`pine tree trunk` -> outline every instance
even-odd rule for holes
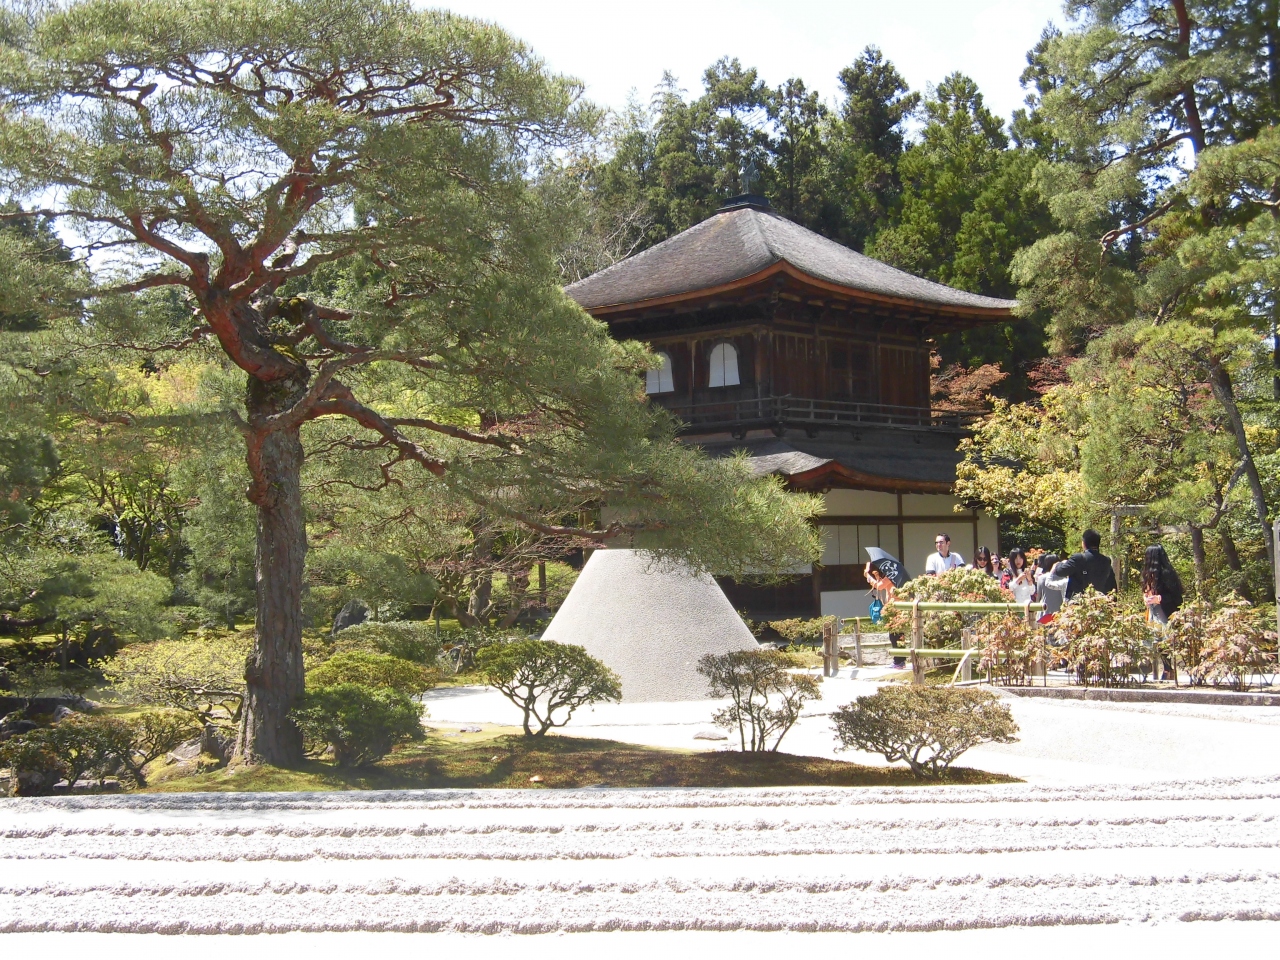
[[[297,428],[269,432],[254,430],[249,439],[250,499],[257,507],[255,641],[246,665],[247,687],[235,757],[243,762],[295,767],[303,758],[301,736],[288,714],[305,687],[302,653],[302,589],[307,542],[300,481],[304,452]],[[251,377],[247,401],[251,426],[289,405],[305,383],[265,385]]]
[[[1273,569],[1276,561],[1271,535],[1271,529],[1265,495],[1255,461],[1252,456],[1243,420],[1236,402],[1231,375],[1221,360],[1215,357],[1210,359],[1210,380],[1213,393],[1225,411],[1230,428],[1236,442],[1237,450],[1244,464],[1245,474],[1252,497],[1255,515],[1261,530],[1268,560]]]
[[[1196,590],[1197,597],[1203,597],[1207,578],[1206,569],[1206,555],[1205,551],[1203,529],[1193,525],[1190,531]]]

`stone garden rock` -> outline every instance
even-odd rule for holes
[[[211,724],[206,724],[199,739],[199,750],[197,755],[207,755],[215,760],[220,764],[226,764],[231,758],[234,748],[233,740],[219,731],[219,729]]]
[[[343,606],[336,616],[332,624],[331,635],[335,635],[346,628],[363,623],[369,618],[370,610],[361,600],[352,600]]]

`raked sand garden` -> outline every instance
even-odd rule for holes
[[[742,945],[767,949],[781,932],[896,932],[897,939],[866,941],[906,950],[913,934],[936,931],[974,948],[1036,943],[1089,945],[1090,929],[1107,930],[1105,943],[1152,944],[1184,927],[1193,939],[1208,927],[1270,942],[1280,921],[1280,750],[1280,708],[1071,702],[1009,698],[1022,735],[1018,744],[980,746],[964,756],[963,765],[1024,782],[864,788],[617,789],[602,785],[552,791],[533,779],[523,788],[294,793],[215,793],[39,798],[0,801],[0,931],[73,933],[68,948],[92,933],[290,933],[271,943],[336,951],[346,940],[308,941],[318,931],[436,932],[479,949],[497,934],[572,934],[578,941],[537,935],[511,946],[534,951],[662,938],[694,948],[699,931],[736,931]],[[567,735],[693,751],[724,751],[727,743],[706,738],[715,701],[602,705],[580,712]],[[510,730],[514,707],[485,688],[454,687],[427,694],[432,736],[479,745]],[[870,679],[828,678],[785,744],[791,754],[883,765],[876,757],[835,753],[829,710],[874,687]],[[89,939],[116,948],[131,938]]]

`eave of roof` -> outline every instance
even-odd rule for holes
[[[770,211],[752,205],[726,209],[680,234],[565,288],[568,295],[597,316],[670,305],[733,293],[782,277],[826,295],[926,310],[933,313],[996,320],[1008,319],[1016,302],[972,294],[914,276],[848,249]]]
[[[965,307],[933,304],[907,298],[889,296],[842,286],[808,274],[785,260],[780,260],[756,273],[716,286],[642,300],[595,306],[582,306],[595,316],[601,317],[719,298],[780,277],[786,277],[817,292],[854,300],[918,309],[925,308],[931,313],[950,316],[975,317],[1000,321],[1010,319],[1012,307],[1017,301],[1006,301],[1012,306],[1002,307]],[[571,287],[565,290],[573,297]]]
[[[794,489],[817,490],[838,487],[902,493],[948,493],[952,489],[958,456],[953,438],[934,436],[923,438],[925,443],[903,443],[903,435],[892,430],[865,430],[860,441],[836,438],[814,439],[798,434],[747,437],[742,439],[688,437],[685,441],[700,446],[713,457],[728,456],[743,450],[755,475],[779,475]]]

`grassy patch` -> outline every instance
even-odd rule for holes
[[[835,760],[786,754],[747,755],[734,751],[699,752],[672,750],[605,740],[558,736],[530,739],[501,728],[478,734],[458,734],[442,729],[434,730],[423,742],[406,746],[375,765],[357,770],[341,770],[320,761],[308,761],[300,770],[283,770],[269,767],[229,768],[161,781],[163,771],[148,792],[323,791],[351,789],[464,788],[681,787],[872,786],[920,786],[905,768],[871,767]],[[967,769],[954,769],[948,782],[970,784],[1018,782],[1013,778]]]

